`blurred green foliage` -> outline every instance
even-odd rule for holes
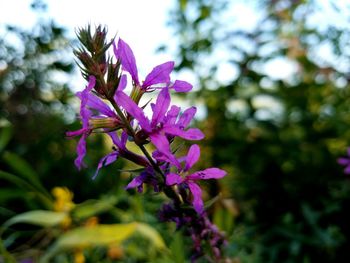
[[[244,4],[253,8],[254,12],[242,8],[243,1],[178,0],[172,11],[170,25],[178,44],[177,54],[179,71],[189,70],[194,73],[200,89],[189,97],[201,106],[207,116],[199,123],[207,135],[202,145],[205,167],[209,164],[227,169],[230,174],[217,185],[207,185],[210,194],[224,193],[222,200],[213,212],[214,220],[231,235],[228,254],[240,262],[348,262],[350,258],[348,251],[350,241],[349,214],[347,210],[350,203],[350,181],[336,161],[339,156],[344,155],[350,139],[349,41],[350,37],[348,16],[350,7],[345,10],[338,7],[338,2],[331,0],[327,11],[320,1],[295,1],[289,0],[251,1]],[[257,23],[253,26],[236,23],[235,15],[238,9],[248,12],[237,17],[249,16]],[[232,224],[222,222],[230,215]],[[331,23],[336,16],[339,24]],[[333,17],[324,17],[332,11]]]

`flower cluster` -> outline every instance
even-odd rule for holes
[[[341,166],[345,166],[344,173],[346,174],[350,174],[350,146],[347,150],[347,155],[349,156],[345,157],[341,157],[337,159],[338,164],[343,165]]]
[[[85,89],[77,94],[81,101],[80,112],[82,128],[76,131],[66,132],[68,137],[80,136],[77,148],[77,157],[74,164],[80,169],[85,166],[84,160],[87,150],[86,141],[89,135],[95,132],[103,132],[109,136],[114,146],[112,151],[100,160],[94,177],[96,177],[100,169],[114,162],[119,158],[126,158],[145,169],[127,185],[126,189],[136,188],[141,193],[145,184],[152,186],[155,192],[163,192],[172,200],[163,206],[159,214],[161,221],[175,221],[178,228],[185,228],[187,234],[192,237],[194,245],[193,259],[203,254],[203,241],[211,246],[211,257],[217,262],[221,256],[220,250],[225,241],[223,235],[208,219],[202,198],[202,191],[199,184],[200,180],[219,179],[225,176],[226,172],[218,168],[209,168],[199,171],[190,172],[192,168],[199,159],[200,155],[200,147],[196,144],[191,145],[186,156],[177,156],[177,152],[173,145],[174,139],[179,138],[190,141],[197,141],[203,139],[204,135],[199,129],[188,127],[196,112],[196,107],[191,107],[182,111],[179,106],[171,104],[171,91],[178,92],[187,92],[192,89],[192,85],[185,81],[179,80],[172,81],[170,75],[174,67],[174,62],[170,61],[154,67],[143,82],[140,81],[135,57],[129,45],[121,39],[106,43],[106,30],[97,27],[94,35],[91,35],[90,28],[80,30],[78,36],[82,46],[79,50],[75,50],[75,54],[80,61],[83,75],[87,80],[88,84]],[[154,103],[150,103],[152,113],[150,118],[145,115],[145,108],[149,105],[140,105],[142,96],[146,94],[158,94]],[[132,152],[127,146],[128,141],[135,143],[142,150],[142,155]],[[113,63],[112,58],[107,58],[106,51],[112,45],[117,62]],[[125,91],[128,84],[128,79],[131,79],[131,90],[129,94]],[[146,149],[145,144],[153,144],[153,153]]]

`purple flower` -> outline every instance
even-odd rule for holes
[[[112,132],[108,133],[112,140],[114,145],[117,146],[117,149],[101,158],[98,164],[98,166],[94,175],[93,178],[94,179],[97,177],[98,173],[101,168],[109,165],[116,161],[121,152],[126,151],[127,151],[126,146],[127,139],[128,135],[123,131],[120,139],[116,133],[117,132]]]
[[[138,192],[142,192],[143,190],[143,184],[145,183],[149,184],[153,186],[155,192],[159,192],[159,188],[158,185],[159,185],[158,181],[156,177],[156,174],[153,168],[151,167],[147,167],[141,174],[133,179],[125,188],[126,190],[134,188],[137,188]]]
[[[77,153],[78,155],[75,161],[75,164],[79,170],[80,169],[85,166],[83,159],[86,153],[86,140],[93,130],[99,129],[105,132],[117,129],[121,127],[121,122],[119,118],[115,112],[104,102],[90,91],[95,87],[96,81],[95,76],[90,76],[88,84],[84,90],[75,94],[81,99],[80,111],[80,115],[82,122],[82,128],[76,131],[70,131],[65,134],[69,137],[80,136],[81,137],[77,146]],[[121,78],[120,83],[118,89],[123,90],[126,85],[126,77],[124,74]]]
[[[170,149],[170,145],[167,135],[172,137],[177,136],[189,140],[200,140],[204,138],[204,134],[199,129],[195,128],[185,129],[193,118],[197,108],[192,107],[184,111],[184,112],[178,119],[180,108],[176,106],[172,106],[168,111],[170,104],[170,96],[168,88],[165,88],[160,91],[155,104],[150,104],[153,112],[151,120],[146,117],[143,111],[131,98],[121,91],[117,91],[117,103],[123,107],[129,114],[137,120],[145,135],[148,136],[157,149],[162,154],[164,159],[176,163],[179,168],[179,163],[173,156]]]
[[[224,177],[227,173],[225,171],[218,168],[208,168],[204,170],[195,172],[189,175],[188,176],[188,172],[194,164],[198,161],[200,154],[200,149],[198,145],[194,144],[190,148],[186,157],[185,158],[185,166],[180,169],[179,168],[177,173],[173,173],[171,172],[166,175],[166,185],[175,185],[185,184],[189,189],[193,196],[192,203],[194,208],[198,214],[202,214],[204,211],[204,204],[202,198],[202,192],[200,186],[195,182],[199,180],[218,179]]]
[[[345,166],[344,173],[346,174],[350,174],[350,146],[347,150],[347,153],[348,157],[342,157],[337,159],[338,164]]]
[[[170,81],[170,75],[173,70],[174,66],[174,61],[169,61],[159,65],[153,68],[151,72],[147,75],[142,85],[139,80],[135,57],[132,50],[129,45],[120,38],[118,42],[118,47],[114,42],[113,44],[115,56],[120,60],[124,70],[130,74],[135,85],[139,86],[142,89],[147,91],[153,86],[157,84],[165,84],[165,87],[169,87],[168,86],[178,92],[187,92],[192,89],[192,85],[185,81],[176,80],[173,84]]]
[[[86,139],[92,130],[89,127],[89,119],[91,115],[91,113],[87,108],[89,94],[90,92],[93,88],[95,86],[96,80],[94,76],[90,76],[88,84],[85,89],[81,92],[80,97],[81,101],[80,110],[80,115],[82,119],[82,129],[75,131],[67,132],[66,135],[70,137],[75,136],[81,135],[81,137],[77,145],[77,152],[78,156],[75,160],[75,164],[78,169],[80,169],[85,165],[83,161],[83,159],[86,153]]]

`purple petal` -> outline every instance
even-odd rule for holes
[[[88,101],[89,92],[90,92],[95,85],[96,80],[94,76],[90,76],[88,84],[85,89],[81,92],[81,96],[80,115],[82,119],[82,123],[83,129],[82,129],[78,131],[67,133],[68,137],[70,135],[76,135],[82,131],[82,135],[77,145],[77,155],[78,155],[75,160],[75,165],[79,170],[83,167],[85,166],[83,159],[85,157],[86,153],[86,140],[89,134],[89,119],[91,115],[90,111],[86,108]]]
[[[196,128],[192,128],[185,131],[177,127],[166,125],[162,130],[166,133],[174,136],[178,136],[184,139],[189,140],[200,140],[204,138],[204,134],[198,129]]]
[[[193,196],[192,204],[197,213],[201,215],[204,211],[204,204],[202,198],[202,193],[201,189],[198,184],[191,182],[187,182],[188,186]]]
[[[81,93],[81,100],[80,111],[80,115],[82,119],[82,124],[83,128],[88,128],[89,124],[89,119],[91,115],[90,111],[86,108],[89,98],[89,93],[95,85],[96,81],[95,77],[90,75],[88,84],[86,87]]]
[[[345,175],[346,174],[350,174],[350,165],[348,165],[344,170]]]
[[[152,152],[152,157],[158,161],[163,162],[168,162],[168,158],[161,152],[157,150],[156,150]]]
[[[138,192],[142,192],[143,188],[142,186],[144,182],[144,176],[140,175],[134,178],[133,179],[125,188],[126,190],[134,188],[138,187],[136,188],[138,188]]]
[[[185,81],[177,80],[176,80],[172,87],[176,92],[189,92],[192,88],[193,86],[189,83]]]
[[[80,170],[82,169],[80,168],[86,167],[86,166],[83,160],[86,154],[86,140],[88,136],[88,134],[86,133],[84,133],[79,140],[78,145],[77,143],[77,148],[76,148],[78,156],[76,158],[74,162],[76,167]]]
[[[136,64],[136,60],[132,50],[129,45],[120,38],[118,42],[118,47],[117,49],[115,45],[114,47],[114,51],[117,58],[121,60],[121,63],[125,71],[129,72],[134,82],[138,85],[140,85],[138,77],[138,72]]]
[[[168,125],[172,125],[175,124],[177,118],[180,111],[180,107],[173,105],[172,105],[169,111],[168,111],[164,120],[164,122],[168,124]]]
[[[191,107],[187,109],[186,109],[180,117],[177,123],[177,125],[183,128],[187,127],[192,120],[197,110],[196,107]]]
[[[207,169],[200,171],[198,171],[188,176],[187,175],[187,179],[194,180],[198,180],[215,179],[219,179],[223,177],[227,174],[226,171],[223,170],[218,168],[207,168]]]
[[[142,85],[143,88],[146,88],[152,85],[162,83],[169,83],[170,81],[170,74],[172,71],[174,67],[174,63],[173,61],[169,61],[169,62],[164,63],[153,68],[151,72],[147,75],[145,80]]]
[[[174,165],[179,169],[181,169],[181,167],[180,163],[172,153],[171,154],[170,146],[169,142],[165,135],[158,134],[154,133],[156,134],[151,134],[150,137],[151,142],[153,143],[159,152],[163,154],[163,160],[165,160],[165,159],[169,162]]]
[[[127,134],[123,131],[121,135],[121,138],[118,137],[117,132],[109,132],[108,134],[111,138],[113,142],[113,144],[117,146],[120,149],[125,150],[126,148],[126,144]],[[126,139],[125,137],[126,134]]]
[[[86,106],[90,107],[90,108],[98,111],[104,115],[110,117],[114,117],[116,116],[114,112],[110,109],[111,108],[100,99],[96,96],[88,93],[89,94],[85,94],[86,104]],[[78,92],[76,95],[82,100],[83,92]]]
[[[185,169],[183,170],[187,171],[198,161],[200,154],[200,147],[196,144],[195,144],[191,146],[188,152],[186,159],[186,162]]]
[[[66,136],[71,137],[73,137],[81,135],[89,131],[89,129],[85,128],[80,129],[75,131],[68,131],[66,132]]]
[[[151,126],[153,127],[162,122],[165,116],[165,114],[169,107],[170,103],[170,96],[169,92],[167,88],[165,88],[161,90],[157,98],[156,103],[152,105],[153,115],[152,114]]]
[[[348,146],[347,151],[348,156],[350,156],[350,146],[349,148]]]
[[[120,81],[117,89],[120,91],[122,91],[126,88],[127,84],[127,76],[124,74],[123,74],[120,79]]]
[[[94,175],[93,178],[94,180],[97,177],[98,173],[101,168],[109,165],[117,160],[118,156],[118,152],[116,151],[113,152],[108,154],[102,158],[101,159],[98,164],[98,166]]]
[[[166,184],[169,185],[179,184],[183,182],[184,181],[182,177],[177,174],[173,173],[170,173],[166,175]]]
[[[125,148],[127,142],[128,136],[128,134],[124,131],[122,131],[121,136],[121,146],[122,144]]]
[[[337,159],[338,164],[342,165],[346,165],[350,164],[350,159],[348,158],[344,158],[342,157]]]
[[[116,94],[116,102],[120,105],[133,117],[138,120],[139,123],[142,128],[147,132],[151,132],[151,127],[149,121],[144,114],[143,110],[128,96],[123,92],[121,91],[117,91]]]

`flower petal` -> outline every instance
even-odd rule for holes
[[[145,176],[143,176],[142,174],[134,178],[133,179],[125,188],[126,190],[134,188],[138,187],[136,188],[138,188],[138,192],[142,192],[143,191],[143,187],[142,186],[144,182],[145,178]]]
[[[342,165],[346,165],[350,164],[350,159],[348,158],[340,157],[342,158],[338,158],[337,160],[338,164]]]
[[[142,128],[147,132],[151,132],[151,127],[149,121],[144,114],[143,110],[128,96],[123,92],[121,91],[117,91],[116,94],[116,102],[121,106],[133,117],[137,120]]]
[[[215,179],[219,179],[223,177],[227,174],[226,171],[223,170],[218,168],[207,168],[207,169],[200,171],[198,171],[186,177],[187,179],[194,180],[198,180]]]
[[[97,176],[99,171],[102,167],[107,166],[116,161],[118,157],[118,153],[119,152],[115,151],[108,154],[102,158],[101,159],[98,164],[98,166],[94,175],[92,178],[93,179],[95,179]]]
[[[171,125],[175,124],[177,118],[180,111],[180,107],[173,105],[172,105],[169,111],[168,111],[164,120],[164,123],[168,123],[166,124]]]
[[[122,144],[125,148],[127,142],[128,136],[128,134],[124,131],[122,131],[121,136],[121,146]]]
[[[88,93],[90,94],[85,94],[86,98],[86,106],[90,107],[92,109],[96,110],[106,116],[110,117],[114,117],[116,116],[115,114],[108,105],[95,95]],[[83,92],[78,92],[76,95],[82,100]]]
[[[189,83],[185,81],[177,80],[176,80],[172,87],[176,92],[190,92],[188,91],[192,90],[193,86]]]
[[[120,38],[118,42],[118,47],[117,49],[114,43],[114,48],[115,56],[120,60],[124,70],[130,73],[131,76],[134,82],[138,85],[140,85],[138,77],[138,72],[136,64],[136,60],[132,50],[129,45]]]
[[[126,88],[127,84],[127,76],[124,74],[123,74],[120,79],[120,81],[117,89],[120,91],[122,91]]]
[[[123,131],[121,135],[121,137],[120,139],[116,131],[112,132],[109,132],[108,134],[111,138],[113,142],[114,146],[115,145],[120,149],[125,150],[126,148],[126,144],[127,134]],[[125,136],[126,134],[126,138],[125,140]]]
[[[159,152],[163,154],[162,160],[167,160],[167,161],[174,165],[179,169],[181,169],[181,167],[180,163],[172,153],[171,154],[170,146],[169,142],[165,135],[154,133],[155,134],[150,134],[150,139],[151,141],[155,146]],[[160,154],[158,153],[157,153],[158,155]]]
[[[90,111],[86,108],[88,101],[89,92],[90,92],[95,85],[96,80],[94,76],[90,76],[88,84],[85,89],[81,92],[81,96],[80,115],[82,119],[82,124],[83,128],[81,130],[73,132],[67,133],[68,136],[74,136],[81,132],[82,134],[81,138],[80,138],[76,148],[77,152],[77,156],[75,160],[75,165],[79,170],[83,167],[85,166],[83,159],[85,157],[86,153],[86,140],[89,134],[89,119],[91,115]]]
[[[170,103],[170,95],[168,89],[169,88],[163,88],[158,95],[156,102],[152,107],[153,113],[151,122],[151,126],[154,127],[159,123],[161,123],[163,120],[165,116],[165,114],[169,107]]]
[[[165,126],[164,126],[162,130],[166,133],[174,136],[178,136],[184,139],[189,140],[200,140],[204,138],[204,134],[198,129],[197,128],[193,128],[186,130],[186,131],[179,128],[179,127],[167,125]]]
[[[186,164],[184,170],[187,171],[197,162],[200,156],[200,147],[196,144],[195,144],[191,146],[186,157]]]
[[[166,175],[166,184],[169,185],[179,184],[183,182],[183,178],[179,175],[174,173],[170,173]]]
[[[193,198],[192,202],[193,206],[197,213],[201,215],[204,211],[204,204],[202,198],[202,193],[201,189],[198,184],[191,182],[187,182],[188,186],[192,194]]]
[[[170,61],[159,65],[152,69],[152,71],[147,75],[145,80],[142,85],[143,88],[146,88],[152,85],[162,83],[169,83],[170,81],[170,74],[172,71],[174,67],[174,62],[172,61]]]
[[[187,127],[192,120],[197,111],[196,107],[193,106],[185,110],[180,117],[177,123],[178,126],[182,128],[183,128]]]
[[[89,124],[89,119],[91,115],[90,111],[86,108],[89,98],[89,93],[95,85],[96,81],[95,77],[90,75],[88,84],[86,87],[81,93],[81,100],[80,111],[80,115],[82,119],[82,124],[83,128],[88,128]]]
[[[78,156],[76,158],[74,162],[76,167],[80,170],[82,169],[80,168],[86,167],[85,163],[84,163],[83,159],[85,156],[87,151],[86,148],[86,140],[88,136],[88,133],[84,133],[79,140],[78,145],[77,143],[77,148],[76,148]]]
[[[68,138],[78,136],[83,134],[89,131],[89,129],[85,128],[81,128],[81,129],[74,131],[68,131],[67,130],[66,135]]]

